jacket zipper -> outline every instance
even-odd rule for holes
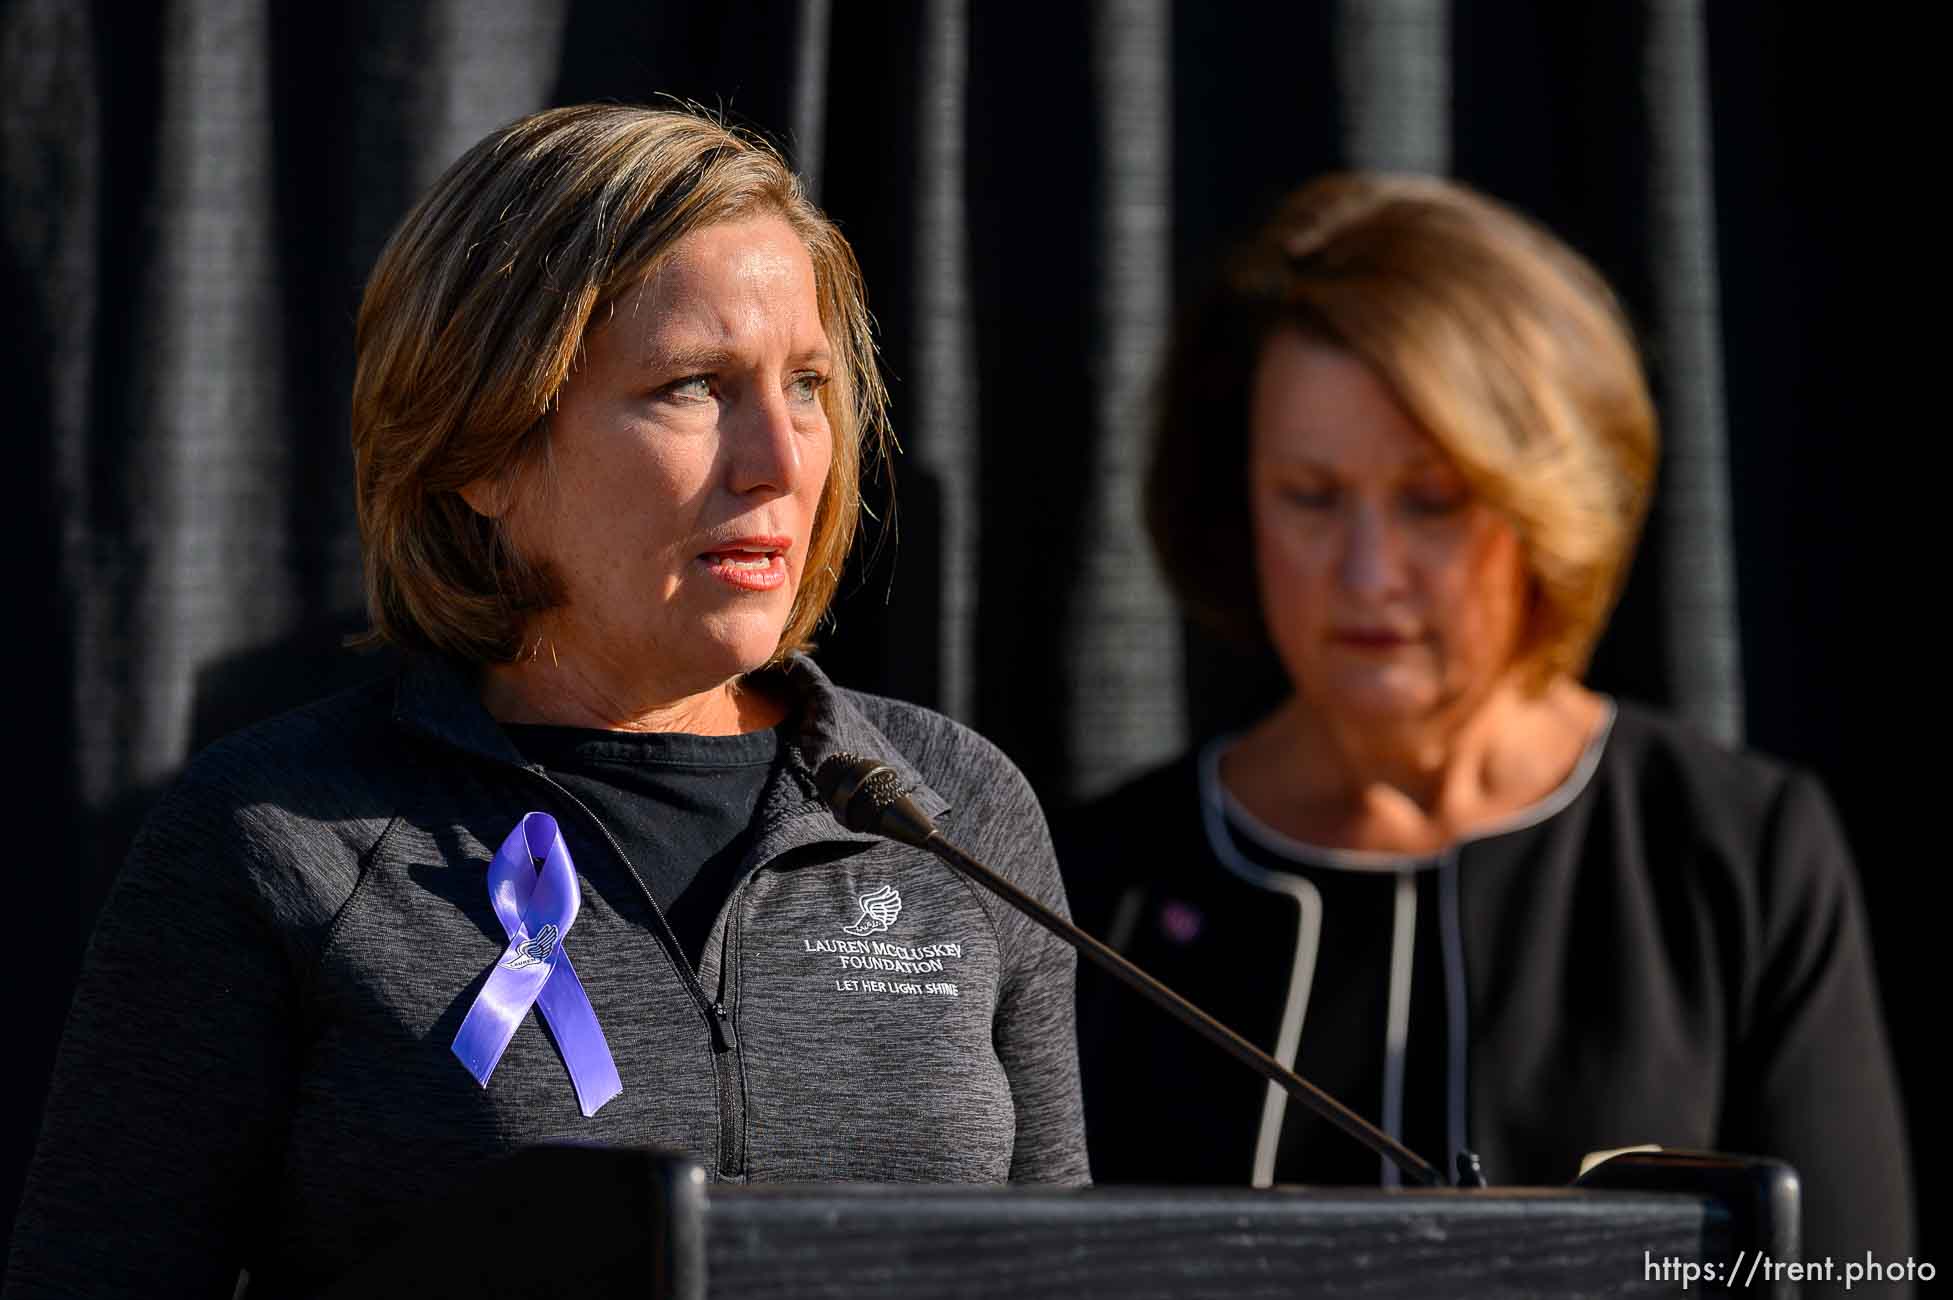
[[[729,1015],[720,1001],[711,1002],[715,1073],[719,1099],[720,1141],[718,1172],[724,1177],[737,1177],[743,1170],[744,1156],[743,1147],[744,1113],[736,1032]]]
[[[735,1177],[743,1170],[745,1119],[737,1037],[730,1016],[720,1001],[708,996],[645,881],[607,825],[572,792],[537,767],[522,768],[558,794],[596,828],[646,900],[685,987],[693,997],[710,1032],[719,1103],[720,1136],[718,1170],[722,1176]]]
[[[720,1173],[729,1177],[744,1173],[746,1161],[746,1121],[743,1059],[738,1050],[737,1030],[731,1014],[721,999],[713,1001],[716,1055],[721,1115]],[[735,962],[741,901],[757,865],[749,861],[741,880],[728,902],[726,928],[722,939],[720,982],[737,1003]]]

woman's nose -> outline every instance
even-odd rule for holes
[[[1404,581],[1403,563],[1404,549],[1398,528],[1386,509],[1360,500],[1350,508],[1345,518],[1342,553],[1339,558],[1338,579],[1346,590],[1365,597],[1380,598],[1397,594]]]
[[[732,489],[739,494],[762,492],[789,494],[797,490],[802,470],[801,436],[795,425],[792,410],[785,393],[761,390],[742,406],[733,435],[731,462]]]

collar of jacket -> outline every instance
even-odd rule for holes
[[[810,821],[819,835],[797,834],[788,838],[875,842],[881,837],[849,830],[829,816],[813,782],[813,772],[833,752],[848,751],[885,763],[900,775],[903,788],[931,818],[943,816],[950,804],[927,784],[918,770],[867,717],[848,694],[838,689],[809,657],[797,653],[761,672],[787,696],[797,720],[785,767],[789,781],[779,783],[762,795],[761,821]],[[457,662],[432,656],[410,656],[398,678],[393,716],[397,726],[489,762],[533,769],[479,700],[472,670]]]

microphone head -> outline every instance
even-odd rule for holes
[[[850,829],[872,833],[878,831],[881,814],[900,795],[898,774],[884,764],[848,751],[837,751],[822,761],[814,775],[817,789],[841,823]]]
[[[842,750],[825,758],[814,773],[817,789],[841,823],[849,829],[879,835],[921,847],[936,832],[932,821],[903,789],[900,775],[886,764]]]

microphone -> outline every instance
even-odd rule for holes
[[[902,791],[900,775],[884,763],[842,750],[825,758],[814,775],[817,788],[839,821],[850,830],[880,835],[928,851],[971,880],[982,885],[1092,961],[1376,1153],[1393,1162],[1411,1181],[1424,1186],[1444,1185],[1438,1170],[1332,1097],[1133,964],[1114,949],[1065,920],[947,840],[915,801]]]

